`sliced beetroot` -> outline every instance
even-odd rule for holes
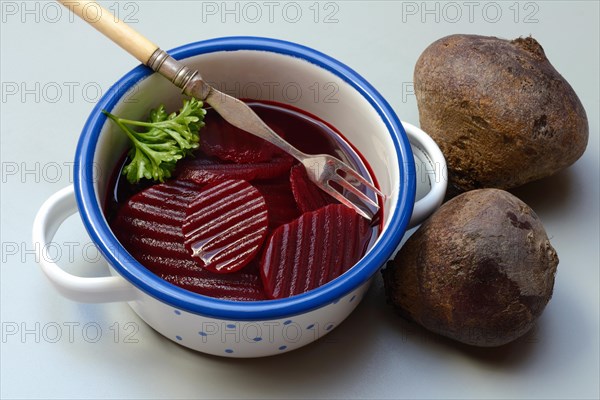
[[[186,159],[181,162],[176,171],[175,175],[178,179],[190,181],[200,184],[205,184],[212,183],[228,179],[242,179],[248,181],[277,178],[288,173],[293,163],[293,159],[289,155],[285,155],[266,162],[252,163],[244,164],[226,163],[213,159],[199,157]]]
[[[259,274],[255,268],[228,274],[216,274],[206,270],[198,265],[191,257],[187,258],[155,256],[145,253],[135,256],[141,263],[163,279],[184,289],[206,296],[223,299],[242,301],[262,300],[266,299]]]
[[[163,223],[175,225],[181,222],[185,216],[185,208],[189,199],[193,196],[200,190],[201,186],[193,182],[179,181],[170,181],[165,183],[154,185],[132,196],[119,212],[120,216],[124,216],[132,218],[139,217],[143,220],[150,221],[153,223]]]
[[[200,147],[205,154],[217,157],[222,160],[238,163],[260,163],[269,161],[275,157],[281,155],[282,151],[275,146],[264,140],[243,130],[235,127],[227,122],[215,112],[208,112],[205,118],[206,125],[202,130],[200,136]],[[284,133],[275,126],[270,127],[281,135]]]
[[[161,277],[170,274],[175,274],[183,276],[192,275],[203,270],[189,255],[189,253],[186,248],[186,254],[171,255],[154,251],[150,253],[138,250],[132,251],[132,256],[151,272]]]
[[[209,272],[200,266],[191,256],[184,244],[184,238],[181,226],[184,222],[188,203],[195,198],[201,190],[201,186],[190,182],[180,181],[171,181],[166,183],[155,185],[135,195],[121,208],[112,225],[117,236],[136,260],[158,276],[185,289],[210,297],[242,301],[247,300],[264,300],[265,298],[257,267],[253,263],[241,272],[226,275]],[[169,207],[169,212],[164,212],[163,207]]]
[[[207,296],[228,300],[243,301],[253,301],[266,300],[260,277],[255,274],[249,274],[241,272],[230,274],[216,274],[203,270],[204,273],[189,275],[162,275],[161,278],[184,289]]]
[[[190,182],[178,181],[171,181],[166,183],[155,185],[133,196],[120,209],[112,225],[114,231],[119,239],[133,256],[139,260],[140,256],[147,254],[156,257],[165,257],[187,259],[189,254],[183,245],[183,235],[181,231],[181,225],[184,221],[187,204],[200,190],[200,186]],[[155,273],[161,273],[162,271],[151,268],[144,264]]]
[[[187,205],[185,221],[182,226],[185,247],[190,251],[192,256],[203,268],[216,273],[229,273],[237,271],[249,263],[258,252],[262,245],[266,235],[268,226],[268,212],[265,200],[257,189],[244,180],[227,180],[208,185]]]
[[[265,199],[267,205],[269,217],[269,229],[272,230],[283,224],[290,222],[301,216],[292,193],[289,178],[285,177],[277,181],[257,182],[253,183]]]
[[[333,197],[326,193],[313,183],[309,178],[305,168],[302,164],[298,164],[291,169],[290,174],[291,189],[299,210],[303,213],[316,210],[330,204],[338,203]]]
[[[173,259],[188,260],[189,252],[183,243],[183,237],[180,226],[178,226],[178,233],[177,237],[170,237],[160,234],[158,230],[151,233],[150,234],[138,232],[132,234],[128,240],[129,245],[135,249],[136,254],[142,254],[152,256],[164,257]],[[191,264],[187,264],[190,270],[196,270],[197,268],[192,268]],[[161,272],[165,271],[157,271]]]
[[[273,299],[283,298],[303,293],[320,286],[336,278],[348,270],[361,258],[371,237],[371,231],[367,221],[345,205],[333,204],[322,208],[316,211],[304,213],[301,217],[276,229],[270,237],[263,253],[260,266],[261,279],[267,296]]]

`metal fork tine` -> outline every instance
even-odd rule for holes
[[[334,175],[329,179],[339,184],[344,188],[348,190],[358,197],[362,202],[367,204],[373,207],[379,207],[377,203],[375,202],[365,194],[345,179],[339,175]]]
[[[343,163],[343,167],[339,166],[336,170],[341,171],[357,180],[368,188],[373,191],[380,196],[385,197],[383,193],[381,191],[368,181],[361,175],[352,168],[344,164]]]
[[[353,209],[360,215],[369,220],[372,220],[372,216],[368,214],[354,203],[348,199],[339,192],[326,183],[321,188],[341,203]]]

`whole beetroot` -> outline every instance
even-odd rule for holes
[[[531,208],[510,193],[495,189],[482,189],[467,192],[447,202],[410,237],[393,261],[389,262],[383,273],[387,300],[405,317],[418,323],[429,330],[467,344],[478,346],[498,346],[513,341],[528,331],[541,314],[552,294],[558,257],[550,243],[541,222]]]
[[[553,174],[575,162],[584,153],[588,140],[588,120],[582,104],[571,86],[549,62],[541,45],[532,37],[509,40],[477,35],[451,35],[438,40],[426,48],[416,63],[414,74],[414,82],[421,128],[433,137],[446,158],[449,175],[449,191],[453,194],[479,188],[492,188],[509,189]]]

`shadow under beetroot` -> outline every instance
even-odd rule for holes
[[[575,176],[572,169],[567,168],[552,176],[535,181],[529,183],[520,187],[508,191],[522,200],[538,213],[546,213],[559,210],[571,203],[575,195],[574,191],[575,187]]]
[[[526,203],[537,212],[542,213],[560,209],[568,204],[575,196],[575,175],[569,167],[554,175],[531,182],[516,188],[510,189],[508,191]],[[463,193],[456,190],[449,186],[444,202],[446,202]]]
[[[384,323],[387,329],[398,332],[399,338],[424,352],[441,354],[458,353],[466,356],[476,362],[493,365],[503,369],[511,369],[521,364],[527,363],[535,352],[539,329],[543,329],[543,322],[537,320],[532,329],[522,336],[511,343],[496,347],[479,347],[465,344],[430,331],[416,323],[403,317],[389,304],[382,304],[386,306]]]
[[[388,329],[397,331],[400,338],[420,351],[432,354],[455,354],[466,357],[473,362],[492,370],[516,373],[533,365],[539,365],[540,361],[547,358],[548,353],[560,354],[560,361],[566,368],[578,365],[586,356],[587,351],[585,344],[593,340],[593,329],[585,315],[581,311],[584,307],[577,303],[578,299],[566,290],[555,294],[540,317],[536,320],[529,331],[514,341],[498,347],[480,347],[464,344],[427,330],[416,323],[404,319],[389,304],[383,322]],[[557,319],[565,319],[563,315],[578,316],[582,317],[573,317],[558,324]],[[556,346],[561,346],[562,350],[557,349]]]

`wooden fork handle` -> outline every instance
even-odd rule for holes
[[[95,1],[77,0],[57,0],[60,3],[100,32],[106,36],[141,62],[147,64],[151,56],[159,47],[112,14],[111,12],[104,8]]]

